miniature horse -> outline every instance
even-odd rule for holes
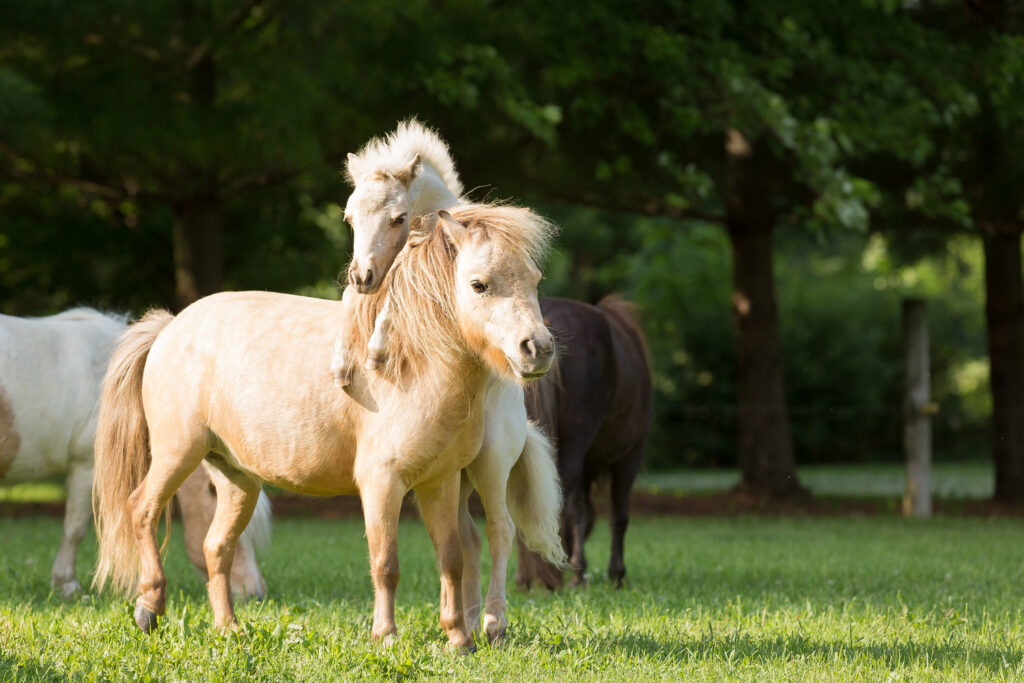
[[[127,326],[123,316],[107,314],[88,308],[76,308],[50,317],[26,318],[0,315],[0,439],[0,484],[13,484],[64,476],[67,490],[63,534],[51,575],[51,586],[69,599],[81,590],[75,571],[78,549],[92,518],[93,446],[102,378],[117,340]],[[177,496],[183,517],[185,542],[190,559],[200,571],[207,571],[200,547],[214,514],[216,495],[210,492],[210,478],[202,468],[193,474]],[[264,495],[239,546],[232,569],[232,585],[239,597],[264,597],[267,586],[256,562],[255,545],[270,538],[270,504]]]
[[[205,461],[210,464],[218,496],[216,513],[203,547],[210,578],[208,589],[216,627],[237,629],[228,574],[238,537],[253,511],[263,481],[301,493],[320,495],[359,494],[363,505],[375,598],[372,637],[390,641],[397,633],[393,605],[398,581],[397,526],[402,499],[412,489],[432,540],[441,577],[441,624],[454,650],[474,649],[463,606],[463,545],[459,523],[460,472],[473,462],[484,443],[487,399],[495,375],[509,382],[545,374],[553,359],[553,340],[543,323],[535,289],[541,275],[536,265],[548,244],[553,227],[531,211],[505,206],[464,206],[438,214],[438,223],[400,253],[380,292],[356,298],[352,312],[359,335],[350,348],[364,350],[385,297],[394,301],[392,349],[379,372],[356,372],[349,392],[334,391],[328,367],[337,328],[334,302],[265,292],[220,293],[200,300],[175,317],[160,311],[151,312],[121,337],[104,381],[96,438],[96,494],[100,553],[95,582],[138,594],[134,621],[145,633],[153,629],[166,606],[166,581],[155,539],[160,512],[188,475]],[[479,474],[498,477],[511,505],[531,508],[518,518],[534,521],[552,562],[564,558],[558,537],[559,492],[552,460],[533,462],[528,449],[509,471]]]
[[[633,304],[611,295],[595,306],[572,300],[556,298],[540,299],[545,324],[560,343],[557,363],[545,378],[526,387],[526,401],[529,418],[542,426],[557,443],[557,460],[564,493],[562,535],[573,573],[570,586],[583,583],[587,566],[583,545],[593,526],[593,509],[590,498],[592,484],[606,472],[611,478],[611,555],[608,568],[609,578],[619,587],[624,580],[623,540],[628,522],[629,494],[642,463],[652,419],[652,387],[650,362],[645,336],[634,314]],[[535,578],[552,590],[562,585],[562,572],[545,562],[520,544],[516,583],[526,589]]]

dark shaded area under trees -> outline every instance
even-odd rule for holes
[[[515,198],[553,216],[564,229],[543,290],[590,300],[616,289],[642,304],[654,351],[658,410],[650,465],[739,464],[746,490],[782,497],[801,493],[795,463],[898,458],[899,406],[898,297],[902,293],[926,294],[933,302],[933,371],[942,408],[936,436],[951,457],[980,457],[989,449],[996,462],[998,499],[1024,501],[1024,293],[1021,282],[1022,164],[1015,155],[1024,134],[1024,17],[999,0],[934,1],[626,3],[463,2],[287,3],[270,0],[110,1],[98,3],[13,3],[0,10],[0,309],[7,314],[41,314],[79,303],[139,312],[152,303],[177,307],[222,288],[260,288],[329,296],[348,256],[348,234],[338,209],[349,192],[338,173],[343,155],[415,114],[448,138],[473,197]],[[979,365],[991,358],[992,395]]]

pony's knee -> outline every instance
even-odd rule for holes
[[[225,573],[230,566],[234,554],[235,544],[232,539],[221,537],[220,538],[206,539],[203,544],[203,549],[208,570],[212,573]]]
[[[391,557],[375,562],[372,571],[374,580],[377,585],[389,591],[394,591],[397,587],[400,577],[400,571],[397,557]]]

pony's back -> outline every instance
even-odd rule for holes
[[[8,482],[23,481],[64,474],[70,459],[91,459],[100,383],[117,338],[125,326],[122,319],[89,309],[75,309],[53,316],[38,318],[22,318],[0,315],[0,411],[3,415],[0,427],[0,474]]]

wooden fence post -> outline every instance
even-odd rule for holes
[[[904,449],[906,460],[906,487],[903,503],[903,515],[910,517],[930,517],[932,510],[930,476],[932,453],[931,415],[936,411],[930,399],[930,354],[925,300],[908,298],[903,301],[904,369]]]

